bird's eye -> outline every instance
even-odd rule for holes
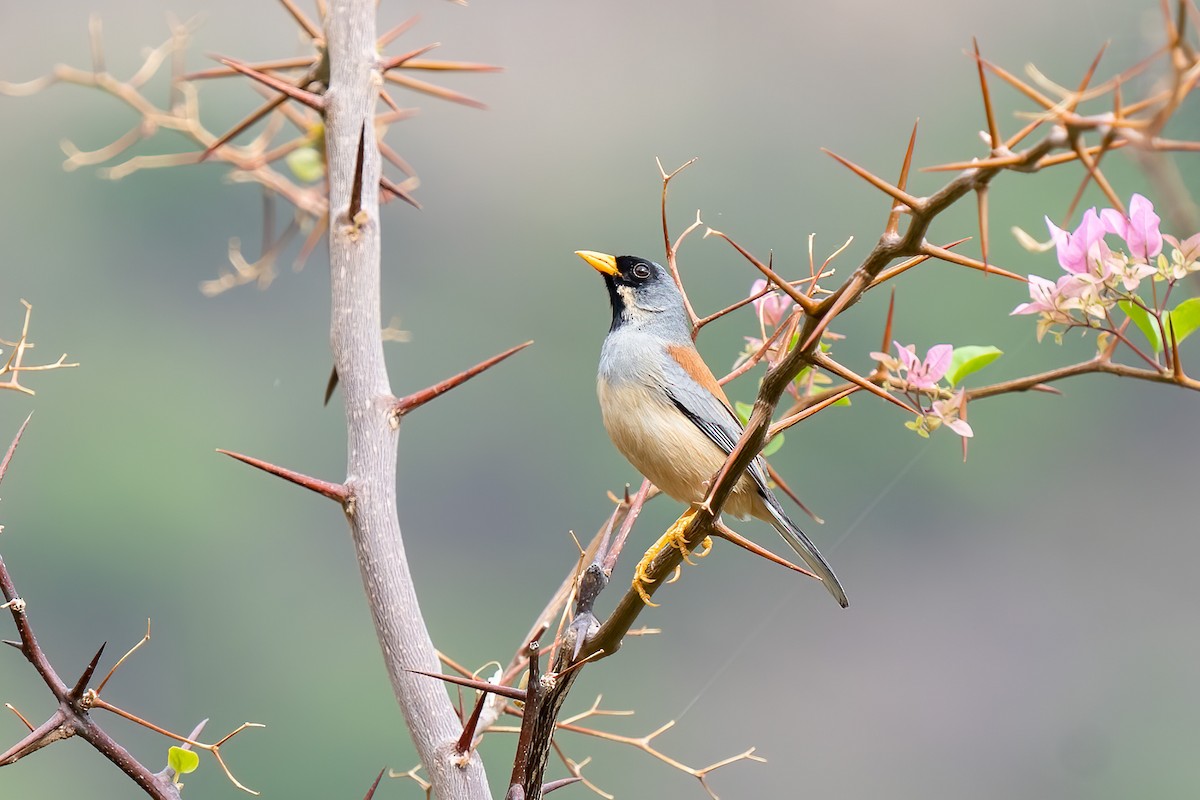
[[[644,263],[637,263],[632,269],[632,273],[634,277],[640,280],[646,279],[650,276],[651,271],[648,265]]]

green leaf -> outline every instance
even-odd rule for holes
[[[199,764],[199,755],[193,751],[184,749],[176,746],[169,747],[168,765],[177,775],[181,775],[190,773],[196,770]]]
[[[767,457],[778,451],[782,446],[784,442],[784,435],[781,433],[774,436],[766,445],[761,452],[762,456]]]
[[[952,386],[957,384],[962,378],[983,368],[1003,354],[1001,350],[993,346],[961,346],[953,349],[950,366],[944,376]]]
[[[322,179],[325,174],[323,155],[314,147],[305,146],[298,148],[287,155],[286,162],[289,168],[298,180],[307,183],[313,183]]]
[[[846,396],[834,402],[830,407],[841,406],[851,406],[851,400],[849,396]]]
[[[1182,343],[1184,339],[1200,327],[1200,297],[1193,297],[1183,301],[1167,314],[1167,318],[1163,322],[1169,336],[1173,326],[1176,343]]]
[[[1118,305],[1121,309],[1141,331],[1153,348],[1154,352],[1162,352],[1163,344],[1157,322],[1145,309],[1131,301],[1118,301]]]

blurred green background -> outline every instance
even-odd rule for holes
[[[815,231],[819,255],[857,237],[839,264],[844,276],[882,229],[887,201],[817,150],[825,145],[885,175],[895,174],[913,118],[920,117],[919,165],[977,156],[983,119],[969,47],[976,34],[985,55],[1017,72],[1027,60],[1073,86],[1102,42],[1113,39],[1100,74],[1128,67],[1159,43],[1157,3],[1014,0],[1001,9],[944,0],[838,3],[444,3],[383,3],[381,30],[416,12],[424,17],[391,51],[444,41],[436,56],[504,64],[506,73],[446,79],[491,105],[483,112],[396,93],[423,114],[394,128],[389,141],[420,170],[422,212],[396,202],[385,208],[384,319],[397,313],[412,342],[387,345],[394,390],[408,393],[527,338],[535,347],[405,420],[400,442],[400,519],[434,637],[442,649],[469,666],[505,660],[575,556],[568,529],[590,536],[611,508],[604,493],[636,478],[605,437],[594,400],[594,366],[610,313],[598,277],[570,253],[577,247],[660,256],[658,155],[668,167],[701,157],[672,187],[671,224],[680,231],[696,212],[790,274],[806,274],[806,235]],[[1086,378],[1062,385],[1067,396],[1010,396],[971,407],[976,436],[964,466],[955,436],[918,440],[895,409],[867,398],[823,414],[792,434],[773,462],[828,524],[807,528],[841,575],[853,604],[842,613],[819,587],[721,545],[643,617],[663,634],[629,641],[619,657],[587,671],[574,700],[639,711],[601,724],[634,735],[680,719],[656,744],[696,767],[756,746],[769,763],[732,765],[711,777],[721,797],[1127,798],[1193,796],[1200,783],[1195,564],[1196,397],[1162,387]],[[0,439],[37,411],[3,489],[3,549],[47,653],[69,679],[107,639],[105,668],[154,621],[154,637],[105,690],[109,700],[181,732],[210,716],[209,740],[250,719],[269,724],[225,748],[237,776],[267,797],[360,798],[380,766],[407,769],[416,761],[384,675],[342,516],[336,507],[214,454],[230,447],[333,480],[344,474],[344,426],[339,404],[320,406],[328,368],[328,278],[320,251],[299,275],[285,270],[268,292],[246,287],[208,300],[196,288],[223,268],[227,237],[259,240],[260,191],[224,183],[218,164],[139,174],[117,183],[61,170],[60,137],[88,149],[106,144],[134,124],[129,110],[97,92],[62,85],[30,99],[0,99],[4,138],[0,209],[0,336],[19,329],[22,297],[35,304],[32,334],[43,360],[67,351],[81,368],[29,379],[38,396],[0,395]],[[255,60],[296,54],[294,26],[276,3],[73,0],[46,5],[4,2],[0,78],[27,81],[61,62],[87,66],[87,13],[102,14],[111,70],[125,77],[166,34],[164,13],[206,16],[188,58],[196,70],[210,51]],[[917,343],[995,344],[1008,353],[984,378],[1015,376],[1084,356],[1087,345],[1035,344],[1033,320],[1006,316],[1025,296],[1019,285],[930,264],[897,286],[896,339]],[[139,792],[82,742],[66,742],[0,771],[2,798],[126,798]],[[994,261],[1016,271],[1054,275],[1054,258],[1020,252],[1005,231],[1062,215],[1081,173],[1075,165],[1048,176],[1003,176],[992,191]],[[704,797],[695,781],[629,748],[563,735],[562,743],[601,787],[624,797]],[[720,241],[692,239],[681,255],[693,299],[706,312],[743,296],[756,275]],[[878,343],[887,299],[881,293],[839,320],[842,359],[862,371]],[[0,656],[0,696],[38,722],[52,711],[48,695],[16,653]],[[221,130],[259,102],[242,83],[203,87],[205,120]],[[730,364],[754,323],[746,311],[705,332],[699,346],[717,369]],[[102,715],[104,725],[146,763],[164,764],[168,741]],[[191,798],[240,796],[207,758],[187,782]],[[513,740],[499,735],[484,748],[496,792],[507,777]],[[655,502],[635,535],[646,544],[680,512],[675,503]],[[941,242],[976,233],[971,203],[935,226]],[[1116,155],[1107,163],[1122,195],[1147,188],[1132,163]],[[1016,93],[995,88],[1005,130],[1015,130]],[[387,782],[379,798],[421,797],[414,784]],[[188,146],[164,133],[141,152],[171,152]],[[0,716],[0,744],[22,736],[19,720]],[[776,535],[756,522],[739,529],[774,547]],[[1195,137],[1194,100],[1176,133]],[[937,176],[915,176],[917,193],[939,186]],[[731,393],[749,400],[757,375]]]

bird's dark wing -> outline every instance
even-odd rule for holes
[[[665,359],[664,377],[666,393],[675,406],[716,445],[728,455],[735,448],[744,430],[740,421],[730,407],[723,391],[694,348],[671,348],[667,351],[672,358]],[[756,457],[748,470],[762,495],[770,495],[762,457]]]

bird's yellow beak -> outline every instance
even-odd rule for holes
[[[579,256],[595,269],[602,273],[613,276],[618,275],[619,271],[616,264],[616,259],[614,256],[593,251],[579,250],[574,253]]]

